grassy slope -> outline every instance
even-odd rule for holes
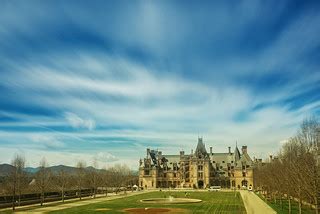
[[[193,213],[219,213],[223,212],[234,213],[246,213],[241,197],[239,193],[235,194],[231,192],[190,192],[189,198],[194,198],[203,200],[203,202],[190,204],[174,204],[170,205],[154,204],[142,204],[139,200],[147,198],[168,197],[170,193],[166,192],[153,192],[144,194],[133,196],[126,198],[118,199],[110,201],[106,201],[104,202],[76,207],[49,213],[89,213],[100,212],[95,209],[102,208],[106,208],[113,209],[108,212],[113,213],[124,213],[120,211],[126,208],[135,208],[142,207],[140,208],[151,207],[181,208],[190,210]],[[173,192],[170,194],[174,197],[185,197],[184,192]]]

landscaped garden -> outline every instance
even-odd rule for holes
[[[237,192],[187,192],[171,192],[160,191],[156,192],[151,192],[119,199],[111,200],[103,202],[70,208],[63,210],[49,212],[52,213],[99,213],[103,212],[112,213],[162,213],[242,213],[246,213],[240,194]],[[173,200],[176,198],[180,198],[199,199],[203,201],[194,203],[173,204],[175,203],[142,203],[140,200],[153,198],[168,198],[168,201]]]

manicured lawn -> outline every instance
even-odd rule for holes
[[[268,200],[267,203],[270,207],[271,207],[279,214],[287,214],[288,212],[289,207],[288,204],[288,200],[282,200],[282,207],[279,201],[278,200],[276,204],[272,199],[272,201]],[[295,201],[291,200],[291,206],[292,214],[298,214],[299,212],[298,203]],[[316,212],[312,209],[311,211],[310,207],[304,206],[303,204],[302,209],[302,213],[307,214],[312,214]],[[261,199],[265,201],[263,197],[262,196],[258,194],[258,195]]]
[[[130,208],[179,208],[184,210],[189,213],[237,213],[242,214],[246,213],[241,197],[239,193],[227,192],[188,192],[189,195],[188,198],[200,199],[204,201],[199,203],[185,204],[145,204],[140,202],[141,199],[154,198],[162,198],[167,197],[170,195],[174,197],[185,197],[185,192],[162,192],[151,192],[143,194],[132,196],[125,198],[117,199],[98,203],[70,208],[63,210],[49,212],[52,213],[102,213],[104,209],[111,209],[103,212],[110,213],[123,213],[123,209]]]

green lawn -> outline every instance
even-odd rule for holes
[[[279,214],[287,214],[288,212],[289,207],[288,204],[288,200],[282,200],[282,207],[278,199],[277,203],[276,203],[272,200],[273,201],[268,200],[267,203],[270,207],[271,207]],[[298,202],[292,200],[291,203],[291,208],[292,214],[298,214],[299,212],[298,206]],[[311,210],[311,208],[303,205],[302,208],[302,213],[307,214],[311,214],[315,213],[314,209]],[[261,199],[265,201],[265,200],[262,196],[258,194],[258,195]]]
[[[246,213],[241,197],[239,193],[227,192],[189,192],[189,198],[201,199],[203,201],[199,203],[185,204],[172,204],[168,205],[160,204],[145,204],[140,202],[141,199],[151,198],[168,197],[170,194],[174,197],[185,197],[185,192],[162,192],[153,192],[132,196],[125,198],[118,199],[87,205],[70,208],[64,210],[54,211],[49,213],[94,213],[96,212],[101,213],[103,212],[96,209],[106,208],[111,209],[106,213],[123,213],[122,209],[131,208],[181,208],[186,210],[191,213],[239,213],[243,214]]]

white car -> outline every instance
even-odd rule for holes
[[[207,190],[210,191],[220,191],[221,190],[221,186],[209,186],[211,187]]]

